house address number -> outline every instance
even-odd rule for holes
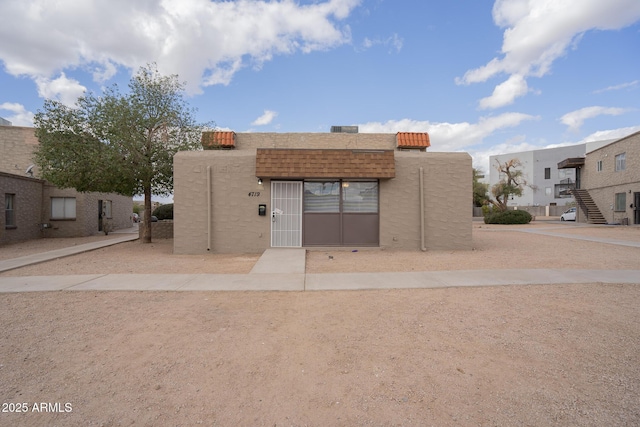
[[[249,192],[248,195],[250,197],[258,197],[260,196],[260,192]]]

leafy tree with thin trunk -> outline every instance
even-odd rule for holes
[[[202,132],[210,123],[198,124],[195,119],[195,110],[188,107],[183,97],[184,83],[179,82],[177,75],[162,76],[154,63],[141,68],[131,79],[128,93],[121,94],[116,84],[99,96],[87,92],[72,109],[54,100],[45,100],[44,107],[35,116],[36,135],[40,142],[35,157],[43,178],[62,188],[73,188],[81,192],[113,192],[129,196],[144,194],[145,205],[144,210],[145,225],[144,243],[151,243],[151,194],[168,196],[173,190],[173,156],[177,151],[198,149]]]
[[[480,207],[484,205],[489,202],[488,191],[489,184],[484,183],[479,181],[483,176],[483,172],[479,169],[473,168],[473,202],[475,207]]]

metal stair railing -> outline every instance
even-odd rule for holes
[[[593,223],[600,223],[607,224],[606,220],[593,200],[587,190],[581,189],[575,189],[571,191],[578,203],[578,204],[586,216],[587,221]],[[590,212],[591,214],[591,222],[590,219]]]

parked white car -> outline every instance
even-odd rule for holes
[[[560,217],[561,221],[575,221],[576,219],[576,208],[574,207],[565,211]]]

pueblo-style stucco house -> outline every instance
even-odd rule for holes
[[[112,193],[81,193],[71,189],[61,189],[44,180],[38,179],[39,171],[33,160],[33,155],[39,143],[32,128],[13,126],[5,124],[0,126],[0,245],[13,243],[45,237],[79,237],[93,235],[102,231],[106,220],[114,230],[132,227],[132,198]]]
[[[426,152],[431,143],[427,133],[361,134],[353,127],[333,127],[331,133],[241,133],[219,131],[202,134],[205,151],[179,152],[174,157],[174,254],[221,253],[259,253],[268,248],[285,247],[374,247],[411,250],[438,250],[471,249],[472,160],[468,153],[448,153]]]

